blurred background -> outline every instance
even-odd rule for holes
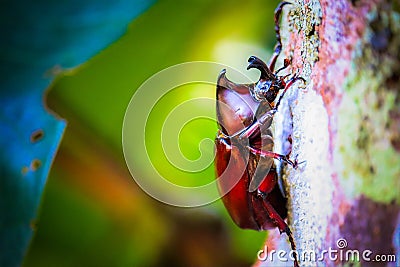
[[[230,219],[220,200],[201,208],[180,208],[168,206],[152,198],[140,189],[131,177],[123,157],[121,136],[124,113],[136,89],[148,78],[167,67],[189,61],[216,61],[245,71],[248,56],[254,55],[267,60],[275,43],[273,13],[278,1],[215,1],[207,0],[183,1],[161,0],[144,4],[139,2],[137,15],[127,28],[122,27],[124,34],[98,53],[91,45],[95,55],[77,67],[55,61],[47,75],[54,78],[47,93],[46,102],[49,108],[68,122],[46,184],[40,207],[39,217],[35,224],[36,231],[24,261],[23,266],[247,266],[252,265],[267,233],[239,229]],[[155,162],[159,171],[169,173],[171,181],[187,185],[196,185],[206,183],[214,179],[214,165],[210,165],[201,172],[191,173],[174,170],[162,150],[160,129],[166,114],[178,104],[192,97],[215,97],[214,87],[206,87],[201,91],[196,87],[189,87],[169,94],[166,101],[161,101],[155,110],[148,125],[146,139],[151,160]],[[217,128],[215,121],[199,120],[186,124],[179,137],[181,151],[188,159],[195,160],[200,156],[199,143],[205,138],[214,139]],[[83,2],[75,7],[82,21],[102,20],[100,16],[92,16],[97,7],[95,3],[90,5]],[[82,49],[89,43],[97,43],[96,39],[85,39],[80,37],[75,49]],[[80,32],[80,24],[70,20],[71,28]],[[208,145],[202,149],[213,156],[213,145]],[[257,70],[248,74],[255,81],[258,77]],[[41,17],[51,16],[43,10]],[[111,28],[105,21],[101,26]]]

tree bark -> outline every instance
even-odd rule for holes
[[[342,264],[399,266],[400,220],[400,79],[400,26],[399,15],[395,10],[396,4],[386,0],[299,0],[287,7],[282,20],[281,33],[283,37],[284,57],[291,59],[291,73],[299,73],[306,81],[305,86],[292,87],[285,97],[275,117],[275,149],[283,154],[291,149],[291,157],[303,163],[296,169],[285,167],[283,179],[287,191],[289,212],[288,221],[294,237],[301,266],[331,266]],[[271,250],[289,249],[285,234],[278,238],[279,233],[272,230],[263,249],[268,248],[270,255],[266,260],[256,262],[257,266],[291,265],[279,259],[277,254],[271,254]],[[391,260],[379,263],[374,260],[376,255],[396,255],[397,263]]]

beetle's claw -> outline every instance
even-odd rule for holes
[[[305,84],[306,82],[305,78],[304,78],[300,76],[299,75],[297,72],[296,75],[295,73],[291,79],[292,80],[295,82],[295,81],[300,80],[302,80]]]
[[[293,166],[294,169],[297,169],[298,165],[298,163],[297,159],[295,159],[292,166]]]
[[[291,236],[292,233],[288,225],[287,225],[283,228],[279,228],[278,226],[278,229],[280,233],[280,234],[284,233],[289,236]]]
[[[284,161],[289,164],[295,169],[297,169],[299,165],[305,162],[305,161],[300,162],[300,163],[298,162],[297,157],[299,155],[296,155],[294,160],[292,160],[289,158],[289,154],[285,156]]]
[[[293,162],[289,157],[289,154],[285,156],[281,159],[288,164],[289,164],[295,169],[297,168],[298,162],[297,164],[297,160],[296,158]]]
[[[294,169],[296,169],[300,166],[299,165],[305,164],[306,162],[306,160],[304,160],[300,162],[299,162],[297,158],[299,156],[297,155],[296,154],[294,161],[292,161],[287,157],[289,156],[286,156],[290,162],[289,164],[291,164]]]
[[[306,81],[303,77],[299,76],[300,77],[296,77],[296,80],[302,80],[305,84],[306,82]]]
[[[297,164],[299,167],[299,165],[303,165],[304,163],[304,165],[308,162],[305,160],[302,161]]]
[[[285,68],[290,65],[291,61],[289,58],[285,58],[284,61],[284,66]]]

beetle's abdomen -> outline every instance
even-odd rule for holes
[[[267,211],[263,205],[263,199],[257,195],[257,192],[249,192],[249,188],[250,178],[248,168],[248,163],[246,164],[238,147],[229,145],[222,140],[217,138],[215,142],[216,146],[216,152],[215,165],[218,179],[217,183],[224,204],[233,221],[240,227],[245,229],[264,230],[270,229],[276,227],[276,225],[269,216]],[[276,184],[276,171],[272,169],[265,174],[265,178],[260,186],[260,190],[264,192],[268,192],[266,200],[270,202],[282,218],[285,218],[287,213],[286,206],[286,201]],[[250,158],[254,156],[250,154]]]
[[[258,225],[254,219],[253,210],[251,206],[251,201],[248,190],[249,178],[245,162],[242,157],[238,148],[234,146],[230,148],[220,139],[216,139],[216,151],[215,166],[218,179],[217,184],[224,204],[234,222],[241,228],[254,229],[258,230]]]

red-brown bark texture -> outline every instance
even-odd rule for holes
[[[307,81],[305,85],[290,90],[275,118],[275,135],[282,140],[276,144],[276,150],[284,150],[288,145],[287,138],[291,136],[291,156],[303,163],[296,170],[285,166],[284,183],[287,191],[289,215],[288,223],[293,232],[301,265],[308,266],[332,266],[352,264],[366,266],[399,266],[400,220],[400,58],[400,27],[399,4],[386,0],[299,0],[287,7],[282,19],[282,30],[284,51],[280,63],[284,57],[291,59],[291,72],[300,74]],[[266,245],[269,251],[283,249],[288,250],[286,237],[277,238],[278,232],[270,231]],[[288,266],[291,261],[279,260],[275,253],[269,258],[257,261],[256,266]],[[337,252],[330,255],[329,250]]]

